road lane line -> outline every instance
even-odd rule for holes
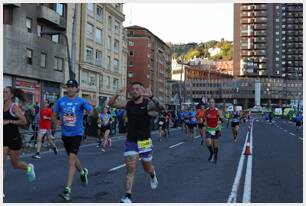
[[[245,156],[244,153],[244,149],[246,145],[249,133],[249,130],[246,135],[244,146],[243,146],[239,162],[235,177],[231,192],[229,197],[228,198],[227,203],[236,203],[237,199],[237,196],[239,188],[240,181],[242,173]]]
[[[295,136],[295,134],[290,132],[289,134]]]
[[[180,142],[176,144],[169,147],[169,148],[173,148],[182,144],[184,144],[184,142]]]
[[[299,137],[300,140],[303,140],[303,138]]]
[[[196,139],[200,137],[200,135],[196,136],[193,138]]]
[[[285,132],[287,132],[287,130],[285,129],[282,130]]]
[[[125,167],[126,165],[127,164],[123,164],[121,165],[120,165],[109,170],[108,172],[112,172],[121,168]]]
[[[250,203],[251,201],[251,195],[252,177],[252,169],[253,151],[253,124],[254,122],[251,123],[250,140],[250,149],[251,155],[249,155],[247,161],[247,165],[245,179],[244,187],[243,196],[242,202],[245,203]]]

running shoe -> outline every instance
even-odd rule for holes
[[[120,203],[132,203],[131,199],[126,196],[125,196],[120,199]]]
[[[208,161],[211,162],[215,161],[213,159],[213,154],[210,154]]]
[[[67,187],[66,187],[62,194],[60,194],[60,198],[61,196],[64,200],[69,201],[71,200],[71,194],[70,196],[71,192],[71,189]]]
[[[36,154],[32,156],[32,158],[37,159],[41,159],[40,155],[38,154]]]
[[[80,178],[82,183],[84,184],[82,185],[87,185],[88,183],[88,169],[86,168],[83,169],[83,174],[80,174]]]
[[[28,181],[32,182],[33,181],[36,179],[35,170],[34,169],[34,165],[30,163],[29,165],[28,163],[27,174],[26,172],[28,179]]]
[[[158,186],[158,182],[155,171],[152,173],[154,173],[154,177],[152,177],[154,178],[150,177],[150,183],[151,187],[153,190],[157,188]]]

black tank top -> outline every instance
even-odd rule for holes
[[[11,137],[15,138],[16,137],[20,137],[20,135],[19,130],[17,125],[13,124],[8,124],[3,126],[3,134],[7,139],[7,137]],[[12,111],[13,104],[9,107],[11,108],[7,111],[3,111],[3,120],[17,120],[19,119],[12,115],[13,112]]]
[[[147,110],[148,100],[145,99],[142,103],[138,104],[135,104],[134,101],[129,101],[126,106],[128,122],[128,131],[127,138],[130,142],[131,141],[137,142],[138,140],[142,140],[150,138],[151,126],[151,117],[147,114]]]

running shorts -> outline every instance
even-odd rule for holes
[[[152,161],[153,155],[153,148],[152,141],[150,138],[148,139],[136,142],[132,141],[126,140],[125,145],[124,156],[126,157],[130,156],[139,155],[140,159],[144,161]],[[146,141],[151,143],[147,143],[145,146],[141,146],[141,142],[145,142]]]
[[[70,153],[72,153],[76,155],[78,154],[79,148],[82,140],[82,136],[62,136],[62,141],[63,141],[66,152],[69,156]]]
[[[231,122],[231,127],[234,127],[239,126],[239,122]]]

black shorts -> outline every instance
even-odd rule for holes
[[[70,153],[72,153],[76,155],[78,154],[79,148],[82,140],[82,136],[72,136],[66,137],[68,136],[62,136],[62,138],[66,152],[69,156]]]
[[[188,124],[188,128],[191,129],[192,129],[198,125],[194,124]]]
[[[204,125],[203,123],[199,123],[198,126],[199,129],[201,129],[205,126]]]
[[[239,126],[239,122],[231,122],[231,127],[234,127]]]
[[[20,150],[22,147],[22,140],[20,136],[14,137],[6,137],[4,136],[3,142],[3,146],[6,147],[7,147],[11,150]]]
[[[101,131],[101,133],[105,133],[106,131],[111,129],[110,126],[110,125],[103,126],[103,124],[100,129]]]
[[[301,126],[301,121],[296,121],[296,126]]]

